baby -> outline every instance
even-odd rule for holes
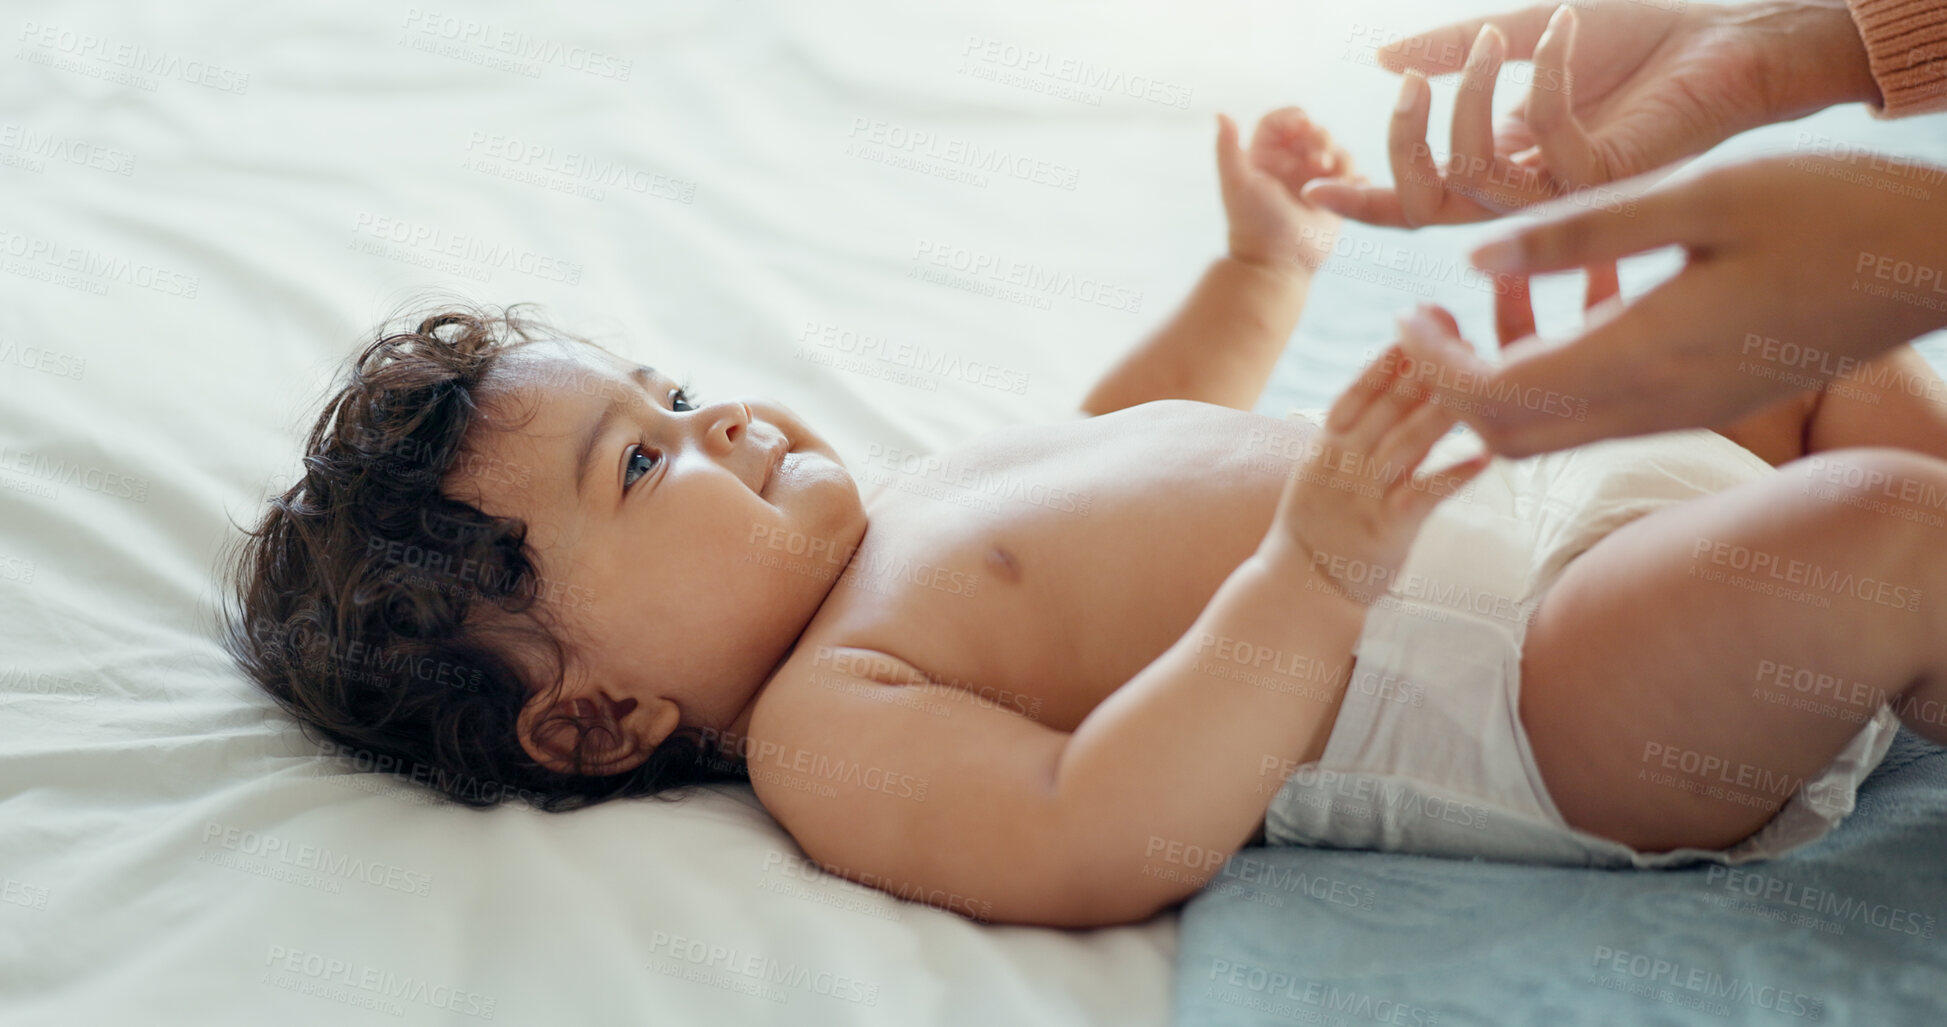
[[[1348,175],[1351,162],[1300,110],[1265,115],[1246,147],[1220,117],[1216,156],[1230,242],[1175,315],[1096,384],[1074,420],[995,431],[917,466],[927,488],[863,494],[836,449],[785,405],[753,397],[708,402],[668,376],[516,315],[450,310],[379,338],[357,357],[308,438],[303,479],[279,497],[238,554],[232,650],[257,682],[337,751],[381,761],[473,806],[517,794],[548,810],[742,777],[812,859],[845,877],[984,921],[1082,927],[1142,920],[1187,898],[1245,843],[1307,843],[1597,866],[1761,858],[1813,840],[1841,818],[1898,723],[1947,742],[1947,579],[1938,512],[1947,485],[1947,421],[1925,397],[1940,383],[1910,350],[1861,370],[1853,388],[1808,394],[1727,429],[1624,440],[1524,461],[1450,458],[1453,407],[1429,402],[1428,369],[1389,347],[1316,423],[1250,413],[1336,238],[1336,218],[1300,199],[1307,180]],[[940,500],[994,482],[999,508]]]

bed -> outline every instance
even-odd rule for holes
[[[1169,1023],[1179,916],[1091,932],[979,925],[832,878],[810,865],[744,786],[711,786],[678,803],[620,802],[561,817],[510,804],[487,814],[440,804],[401,770],[322,751],[233,668],[216,644],[222,550],[291,479],[300,440],[341,361],[398,305],[435,296],[540,303],[559,322],[715,391],[777,395],[854,458],[880,447],[934,449],[998,426],[1065,418],[1100,371],[1171,308],[1223,241],[1210,145],[1216,109],[1247,119],[1287,102],[1305,104],[1377,173],[1393,79],[1369,65],[1371,44],[1456,11],[1430,0],[1344,6],[1291,2],[919,5],[882,2],[414,6],[356,0],[289,11],[213,2],[131,5],[79,0],[15,14],[0,146],[8,215],[0,226],[0,979],[0,1023]],[[1406,234],[1352,229],[1357,254],[1322,286],[1261,408],[1272,415],[1329,398],[1412,299],[1448,302],[1474,338],[1487,338],[1488,300],[1459,262],[1479,228]],[[1816,125],[1893,148],[1940,126],[1886,126],[1836,112]],[[1652,257],[1629,270],[1636,284],[1669,268]],[[1566,316],[1542,289],[1544,328]]]

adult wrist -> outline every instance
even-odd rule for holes
[[[1846,0],[1765,0],[1722,10],[1723,20],[1756,33],[1767,56],[1763,63],[1768,122],[1793,120],[1837,104],[1856,102],[1879,104],[1881,97],[1861,31]]]

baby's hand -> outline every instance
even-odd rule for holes
[[[1362,605],[1370,605],[1387,592],[1424,520],[1442,499],[1453,494],[1489,463],[1485,453],[1431,475],[1414,475],[1414,470],[1457,419],[1449,409],[1427,403],[1429,390],[1411,379],[1412,363],[1396,344],[1383,352],[1335,402],[1320,434],[1288,482],[1265,543],[1270,555],[1288,566],[1302,561],[1320,584]]]
[[[1228,219],[1230,253],[1238,259],[1290,270],[1295,265],[1315,271],[1330,254],[1341,221],[1337,214],[1301,200],[1300,189],[1314,179],[1350,177],[1353,168],[1350,156],[1332,143],[1328,134],[1294,106],[1265,114],[1256,127],[1248,153],[1240,147],[1237,127],[1226,115],[1218,114],[1217,159],[1223,200]]]

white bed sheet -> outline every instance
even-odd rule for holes
[[[413,786],[322,758],[216,648],[213,570],[219,550],[287,482],[330,375],[381,314],[428,285],[495,303],[538,299],[555,319],[717,392],[778,395],[858,460],[877,446],[927,450],[1000,425],[1063,417],[1098,372],[1175,303],[1224,237],[1210,158],[1211,111],[1248,118],[1289,101],[1309,107],[1376,170],[1394,80],[1362,63],[1374,37],[1456,13],[1430,0],[1347,6],[1314,2],[918,5],[893,2],[423,6],[355,0],[294,12],[232,2],[33,4],[9,12],[0,157],[0,778],[0,1022],[14,1024],[233,1023],[1163,1023],[1167,1018],[1176,918],[1091,933],[983,926],[815,874],[745,788],[719,787],[683,803],[622,802],[559,818],[511,805],[488,815],[437,804]],[[1286,397],[1333,389],[1408,297],[1353,270],[1321,296],[1279,378]],[[1452,261],[1476,229],[1374,237]],[[1442,285],[1470,328],[1488,323],[1484,297]],[[992,364],[987,384],[929,370],[947,357]],[[839,366],[845,339],[886,339],[884,354]],[[918,170],[893,158],[920,131],[937,157]],[[1010,295],[1001,279],[951,271],[963,259],[1019,276]],[[969,168],[975,150],[1005,153],[1001,167]],[[600,184],[569,169],[620,168]]]

